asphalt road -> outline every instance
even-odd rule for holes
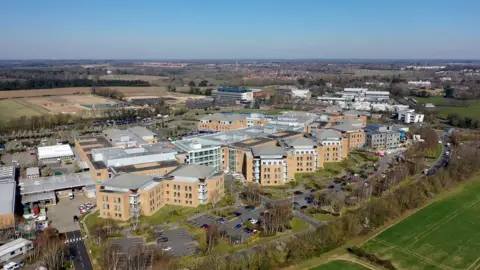
[[[93,270],[93,266],[92,266],[88,252],[83,240],[80,230],[75,231],[66,232],[66,239],[70,254],[73,256],[74,264],[76,270]]]

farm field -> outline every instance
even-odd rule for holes
[[[163,76],[159,76],[139,75],[129,75],[109,74],[111,75],[106,75],[100,76],[101,81],[102,80],[139,80],[146,81],[152,84],[158,83],[162,83],[165,81],[163,80],[168,80],[168,77]]]
[[[49,113],[49,111],[38,106],[30,104],[24,100],[16,99],[10,100],[0,100],[0,121],[6,121],[24,116],[28,117],[33,116],[39,116],[44,115]]]
[[[400,269],[480,269],[480,235],[477,230],[480,225],[480,177],[472,182],[456,190],[443,199],[433,203],[385,231],[362,246],[367,251],[373,253],[382,259],[389,259]]]
[[[62,88],[44,89],[26,90],[4,91],[0,91],[0,99],[10,98],[29,97],[51,96],[62,95],[85,94],[91,94],[91,87],[72,87],[70,88]]]
[[[102,97],[90,95],[65,95],[63,96],[41,97],[23,99],[24,101],[43,108],[53,113],[76,113],[84,111],[89,109],[89,108],[81,105],[93,106],[91,105],[108,105],[112,106],[118,103]]]
[[[446,118],[450,114],[457,114],[461,116],[467,117],[478,118],[480,115],[480,101],[476,100],[468,100],[464,102],[469,105],[465,107],[457,106],[449,106],[452,102],[461,103],[462,101],[453,100],[440,97],[430,97],[426,98],[416,97],[409,97],[414,99],[421,103],[431,103],[436,105],[436,109],[439,113],[439,117]]]
[[[342,260],[335,260],[329,262],[310,269],[311,270],[366,270],[370,268],[368,268],[356,263],[348,261]]]

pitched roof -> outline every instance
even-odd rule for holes
[[[300,146],[315,146],[316,144],[313,140],[308,138],[302,137],[300,138],[296,138],[286,141],[287,145],[291,147]]]
[[[201,179],[205,179],[209,177],[214,174],[216,168],[212,167],[203,165],[193,164],[187,164],[182,166],[181,166],[167,174],[167,176],[184,177],[189,177]]]
[[[274,146],[258,146],[252,148],[252,152],[254,156],[286,156],[287,154],[283,148],[282,147]]]

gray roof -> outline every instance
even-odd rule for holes
[[[320,140],[328,139],[332,138],[336,138],[341,139],[343,136],[336,131],[331,129],[323,129],[325,130],[318,131],[315,135],[316,138]]]
[[[347,124],[355,126],[362,126],[363,124],[364,123],[360,120],[352,119],[342,119],[344,120],[340,120],[336,122],[342,124]]]
[[[34,175],[39,175],[39,168],[37,167],[30,167],[26,169],[26,174],[27,176]]]
[[[0,181],[14,181],[15,179],[15,167],[13,166],[1,166],[0,169]]]
[[[312,146],[312,147],[316,145],[316,143],[311,139],[303,137],[299,138],[297,138],[290,140],[286,141],[287,145],[291,147],[293,147],[300,146],[298,147],[307,146]]]
[[[257,146],[252,148],[252,152],[254,156],[286,156],[287,154],[283,148],[282,147],[274,146]]]
[[[346,110],[348,111],[345,111],[344,110],[343,115],[364,115],[365,113],[360,111],[350,110]]]
[[[136,135],[140,137],[149,136],[154,136],[157,134],[144,127],[140,126],[134,126],[136,127],[129,128],[128,131],[129,131]]]
[[[235,114],[226,114],[216,113],[214,114],[205,116],[200,119],[203,120],[213,120],[224,121],[228,121],[245,120],[246,118],[246,116],[245,115]]]
[[[20,183],[20,192],[22,195],[31,194],[61,190],[77,187],[90,186],[95,185],[95,183],[91,176],[90,172],[82,172],[84,173],[67,174],[56,176],[42,177],[32,180],[27,180]]]
[[[357,131],[361,130],[361,126],[354,125],[350,124],[339,124],[341,125],[336,125],[331,128],[342,132]]]
[[[12,214],[14,213],[15,201],[16,187],[16,183],[14,182],[9,182],[7,183],[0,183],[0,214]]]
[[[41,201],[44,200],[54,200],[56,197],[54,190],[49,192],[32,194],[24,195],[23,194],[21,200],[22,204],[24,204]]]
[[[126,174],[121,174],[114,177],[103,182],[102,186],[118,188],[125,189],[138,189],[145,185],[150,183],[154,178],[153,176],[145,175],[140,175],[132,173],[124,173]]]
[[[167,174],[167,176],[184,177],[189,177],[201,179],[205,179],[211,176],[215,173],[215,168],[213,167],[203,165],[191,164],[188,164],[181,166]]]

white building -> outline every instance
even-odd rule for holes
[[[408,81],[408,86],[415,87],[427,87],[427,88],[431,87],[431,82],[427,81]]]
[[[33,242],[29,240],[27,240],[23,238],[19,238],[15,240],[7,243],[1,246],[0,247],[0,263],[4,263],[8,261],[17,256],[26,254],[29,251],[34,248]]]
[[[311,93],[309,89],[292,89],[291,92],[292,98],[294,98],[309,99],[311,97]]]
[[[241,101],[243,100],[248,101],[252,101],[253,99],[253,91],[248,89],[240,88],[235,88],[226,87],[222,88],[218,88],[217,90],[213,90],[212,92],[212,96],[216,99],[225,100],[232,100]]]
[[[413,109],[408,110],[400,111],[398,113],[398,120],[400,120],[407,124],[412,123],[420,123],[424,121],[424,114],[415,113]]]
[[[64,144],[62,145],[56,145],[50,146],[38,147],[38,159],[41,161],[56,161],[60,159],[61,160],[70,159],[74,157],[74,154],[69,144]]]

